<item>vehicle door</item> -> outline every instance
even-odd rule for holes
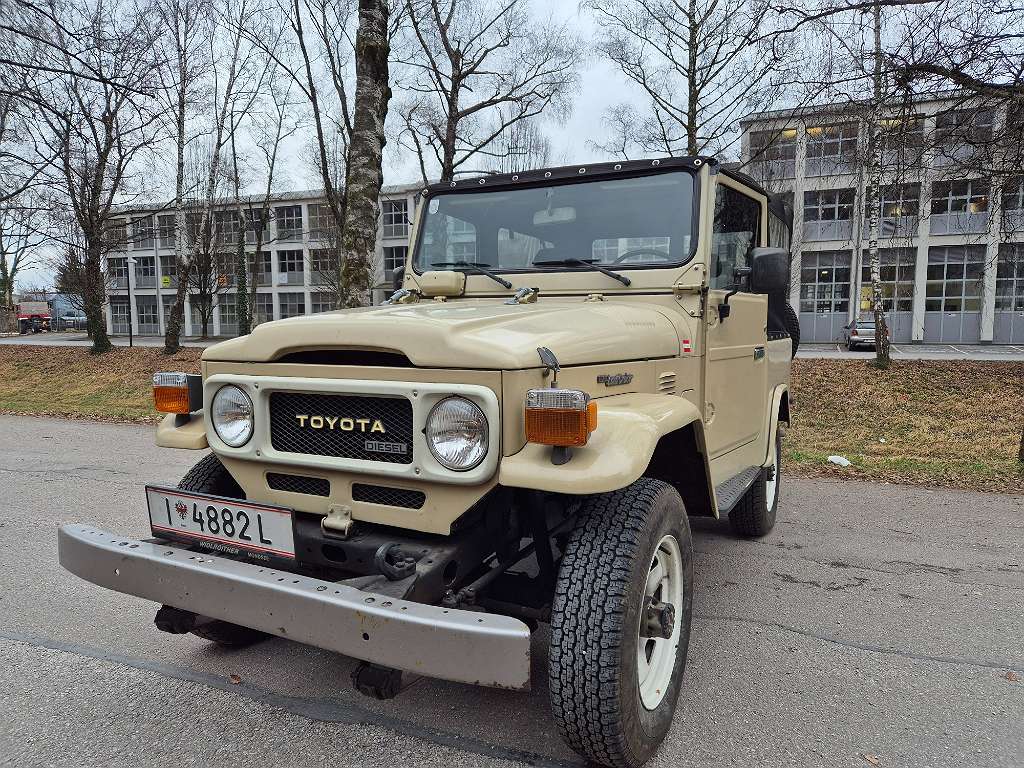
[[[763,240],[763,203],[729,178],[720,175],[716,186],[709,272],[709,291],[707,299],[705,394],[706,437],[710,458],[714,459],[757,439],[764,428],[767,384],[766,340],[767,296],[750,293],[748,279],[739,277],[735,271],[750,266],[751,251]],[[718,309],[732,291],[738,291],[728,298],[728,315],[722,318]]]

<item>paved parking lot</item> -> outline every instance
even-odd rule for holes
[[[1024,345],[942,344],[894,344],[890,346],[892,359],[949,360],[963,360],[1024,361]],[[877,353],[873,347],[859,348],[849,352],[844,345],[834,343],[815,343],[807,342],[800,345],[797,358],[859,359],[873,359]]]
[[[791,480],[784,483],[779,525],[762,541],[736,541],[722,523],[693,520],[696,555],[695,625],[680,709],[668,739],[653,766],[1024,766],[1024,498],[860,483]],[[393,702],[362,699],[348,686],[352,660],[278,639],[229,653],[192,636],[159,634],[151,625],[155,605],[93,587],[61,570],[56,561],[55,527],[61,522],[88,522],[132,536],[145,536],[142,482],[175,483],[199,455],[153,447],[151,428],[0,416],[0,764],[14,766],[146,765],[359,766],[579,765],[578,759],[560,743],[549,714],[545,678],[547,632],[539,630],[533,644],[535,685],[530,693],[511,693],[420,679]]]

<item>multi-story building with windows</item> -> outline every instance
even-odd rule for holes
[[[922,99],[883,121],[881,152],[883,183],[880,199],[880,263],[885,305],[894,342],[1024,343],[1024,170],[1010,166],[997,180],[991,177],[990,163],[971,161],[987,143],[1009,135],[1020,136],[1024,115],[1003,109],[965,108],[965,99],[947,94]],[[844,325],[870,309],[870,270],[868,254],[868,220],[865,209],[867,122],[852,108],[825,106],[753,114],[742,119],[742,169],[772,191],[786,194],[794,208],[792,304],[799,310],[803,338],[815,341],[839,341]]]
[[[245,235],[250,261],[250,275],[256,275],[256,323],[334,309],[333,267],[327,246],[333,235],[331,217],[321,195],[314,191],[277,194],[270,206],[270,221],[265,229],[259,263],[254,265],[256,225],[249,221]],[[107,255],[108,292],[107,321],[109,334],[128,334],[130,316],[137,334],[163,335],[177,293],[178,279],[174,250],[176,239],[174,216],[164,206],[134,207],[122,210],[123,217],[115,223],[112,242],[126,244]],[[393,272],[404,264],[420,185],[385,187],[381,193],[381,212],[376,251],[375,303],[389,293]],[[232,201],[213,211],[213,247],[224,247],[213,259],[216,287],[208,332],[212,335],[231,336],[239,331],[235,303],[235,254],[242,224]],[[188,337],[200,333],[202,308],[198,306],[194,290],[187,293],[183,333]],[[187,228],[195,232],[200,226],[199,215],[191,212],[186,217]],[[245,200],[247,211],[260,200]]]

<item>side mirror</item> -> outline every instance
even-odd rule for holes
[[[396,291],[401,289],[404,281],[405,267],[401,266],[393,271],[392,278],[392,288]]]
[[[762,294],[788,293],[790,281],[790,255],[787,249],[773,247],[758,247],[751,252],[751,274],[749,283],[751,292]]]

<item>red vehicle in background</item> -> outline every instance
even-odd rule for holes
[[[50,330],[50,308],[47,301],[24,301],[15,306],[18,322],[20,334],[37,333]]]

